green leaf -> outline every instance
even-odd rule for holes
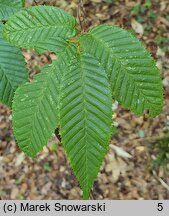
[[[150,116],[153,117],[160,113],[163,105],[163,101],[162,84],[159,71],[156,66],[155,62],[148,52],[143,46],[140,41],[127,31],[118,27],[114,26],[104,25],[92,28],[89,33],[82,35],[80,39],[80,43],[81,47],[84,51],[88,52],[96,57],[102,65],[107,73],[109,77],[111,85],[112,90],[112,94],[115,99],[125,107],[129,109],[138,115],[142,115],[144,112],[144,110],[149,110]]]
[[[16,90],[19,85],[28,80],[28,73],[24,59],[20,50],[19,49],[12,46],[7,42],[3,39],[2,34],[3,26],[4,25],[0,24],[0,101],[7,105],[7,106],[11,106],[15,90]]]
[[[65,39],[59,38],[51,38],[42,42],[39,42],[39,43],[35,45],[37,46],[33,48],[37,51],[35,52],[38,52],[40,54],[41,54],[48,51],[53,52],[57,54],[59,54],[64,49],[67,44],[67,41]]]
[[[35,157],[40,150],[46,145],[52,134],[59,125],[59,112],[60,90],[60,85],[62,78],[63,74],[65,71],[67,63],[73,52],[74,52],[75,46],[67,43],[64,50],[60,55],[58,59],[56,60],[50,65],[45,66],[40,74],[36,75],[32,83],[27,83],[19,87],[16,92],[14,97],[12,121],[15,137],[19,146],[28,156]]]
[[[76,31],[75,27],[76,25],[76,21],[74,17],[68,14],[61,9],[55,7],[47,6],[35,6],[21,11],[16,14],[6,23],[4,31],[4,35],[9,42],[14,45],[18,47],[31,48],[36,48],[39,44],[48,47],[48,43],[50,43],[51,38],[58,38],[67,39],[72,37],[76,35]]]
[[[73,60],[66,75],[63,80],[61,108],[60,110],[61,136],[63,145],[75,174],[80,183],[83,193],[84,198],[87,199],[89,195],[92,184],[97,175],[103,159],[107,151],[112,129],[111,130],[112,116],[112,105],[111,92],[106,73],[100,65],[100,63],[90,55],[86,54],[82,54],[82,55]]]
[[[10,16],[19,11],[22,7],[22,0],[0,0],[0,20],[7,20]]]

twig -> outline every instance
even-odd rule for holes
[[[165,189],[169,191],[169,185],[165,182],[164,181],[162,178],[158,177],[157,172],[156,174],[155,170],[152,171],[154,176],[155,176],[156,180],[158,180]]]
[[[83,0],[78,0],[78,7],[77,14],[80,26],[82,32],[85,32],[86,22],[85,18],[86,16],[86,12],[85,12]]]
[[[93,188],[91,189],[90,198],[91,200],[95,200]]]
[[[154,142],[159,141],[164,138],[166,137],[164,136],[155,136],[151,137],[140,138],[134,139],[138,142],[146,142],[144,141],[149,142]]]
[[[61,138],[59,133],[59,129],[58,127],[55,131],[55,134],[59,141],[60,142],[61,142]]]
[[[33,2],[37,5],[39,4],[35,1],[37,0],[33,0]]]

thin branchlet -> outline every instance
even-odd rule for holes
[[[84,6],[83,0],[78,0],[78,5],[77,14],[79,22],[80,27],[82,32],[85,32],[86,30],[86,21],[85,17],[86,19],[86,14]]]
[[[35,1],[37,0],[33,0],[33,3],[34,1],[35,5],[37,5],[39,4]]]

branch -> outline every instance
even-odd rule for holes
[[[58,128],[55,130],[55,134],[61,144],[61,138],[59,132],[59,128]]]
[[[33,2],[36,6],[37,5],[39,4],[35,1],[37,0],[33,0],[32,4]]]
[[[85,17],[86,19],[86,14],[84,6],[83,0],[78,0],[78,7],[77,14],[80,26],[82,32],[85,32],[86,22]]]

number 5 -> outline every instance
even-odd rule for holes
[[[158,203],[157,209],[158,211],[162,211],[163,209],[163,203]]]

